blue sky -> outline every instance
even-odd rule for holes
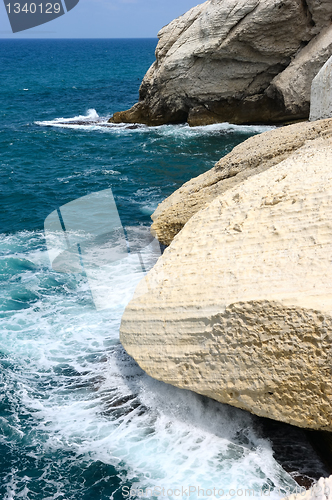
[[[48,23],[17,34],[12,34],[4,3],[0,0],[0,38],[125,38],[156,37],[160,28],[202,1],[198,0],[81,0],[76,7],[63,16]]]

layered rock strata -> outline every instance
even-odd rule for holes
[[[191,218],[138,287],[122,318],[120,339],[126,350],[148,374],[157,379],[181,388],[185,388],[262,416],[311,429],[332,430],[332,252],[332,136],[327,132],[324,137],[308,141],[285,160],[231,188]]]
[[[204,207],[214,199],[253,175],[260,173],[279,163],[295,151],[304,145],[305,141],[314,139],[328,134],[332,127],[332,120],[325,120],[312,123],[299,123],[269,131],[251,138],[234,148],[232,152],[223,158],[210,170],[186,183],[160,204],[152,216],[153,222],[152,229],[156,237],[165,245],[169,245],[175,236],[193,215]]]
[[[332,3],[328,0],[208,0],[167,25],[158,33],[159,41],[156,51],[156,60],[144,77],[140,90],[140,101],[129,110],[115,113],[111,121],[132,123],[137,122],[155,125],[188,121],[193,126],[227,121],[238,124],[259,122],[274,123],[306,118],[309,114],[310,91],[312,79],[332,54],[331,32]]]

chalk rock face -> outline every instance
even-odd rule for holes
[[[331,0],[208,0],[167,25],[158,34],[160,40],[156,50],[156,60],[145,76],[140,89],[140,101],[129,110],[113,114],[113,122],[138,122],[155,125],[188,121],[191,126],[227,121],[234,123],[277,122],[308,117],[311,80],[332,53],[327,41],[317,41],[318,52],[314,43],[302,55],[302,50],[325,28],[331,26],[332,8]],[[273,80],[287,69],[291,62],[293,67],[279,80]],[[300,68],[301,86],[297,89],[296,71]],[[291,94],[286,90],[289,77],[291,86]]]
[[[309,141],[285,160],[266,171],[251,177],[218,197],[192,217],[138,287],[122,318],[120,339],[126,350],[148,374],[157,379],[181,388],[185,388],[257,414],[302,427],[332,431],[332,160],[332,139],[328,132],[324,138]]]
[[[275,129],[253,137],[234,148],[231,153],[223,158],[209,171],[191,180],[186,183],[160,204],[152,216],[153,221],[152,230],[162,244],[169,245],[175,236],[183,227],[192,216],[218,196],[252,176],[264,171],[286,159],[289,155],[304,145],[306,140],[318,138],[332,130],[332,119],[319,121],[312,123],[301,123]]]
[[[312,121],[332,117],[332,56],[325,64],[319,72],[313,81],[312,88],[311,97],[311,101],[310,120]]]

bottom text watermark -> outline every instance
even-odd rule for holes
[[[181,486],[173,488],[169,488],[160,486],[155,486],[151,488],[137,488],[125,486],[121,488],[123,497],[127,499],[134,498],[148,498],[159,497],[182,498],[199,497],[203,499],[208,497],[215,498],[226,498],[249,497],[269,497],[273,493],[278,495],[282,498],[295,494],[304,496],[308,490],[299,486],[292,488],[268,487],[258,490],[251,488],[223,489],[218,487],[208,488],[203,488],[199,486]]]

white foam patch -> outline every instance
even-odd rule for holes
[[[224,133],[242,133],[247,134],[256,133],[260,133],[277,128],[273,126],[261,125],[236,125],[226,122],[222,123],[203,126],[191,127],[187,124],[179,125],[165,125],[158,127],[154,128],[162,130],[163,134],[172,136],[175,128],[177,134],[184,135],[184,136],[188,135],[192,136],[209,135]]]
[[[262,488],[271,486],[270,499],[275,500],[281,497],[279,489],[294,488],[295,483],[274,460],[269,441],[260,438],[255,429],[255,418],[247,413],[154,380],[147,376],[125,352],[119,342],[119,327],[124,307],[130,299],[139,276],[128,268],[126,274],[119,261],[115,292],[122,298],[110,304],[109,310],[97,312],[93,305],[87,281],[79,276],[58,274],[51,271],[42,233],[22,233],[0,238],[0,260],[23,259],[31,263],[30,269],[18,270],[14,281],[9,278],[5,284],[6,294],[19,284],[39,297],[25,309],[7,313],[0,318],[0,336],[3,353],[16,369],[6,371],[7,389],[12,388],[13,408],[22,408],[30,415],[29,422],[33,421],[33,430],[26,434],[23,422],[18,420],[14,414],[8,425],[14,426],[16,430],[7,437],[17,444],[24,437],[25,446],[32,445],[36,459],[62,450],[72,452],[83,468],[93,460],[117,466],[123,484],[128,481],[143,489],[148,487],[172,490],[191,487],[224,489],[225,494],[231,489],[239,490],[253,488],[258,496]],[[15,478],[20,473],[16,471],[8,488],[8,498],[15,498]],[[208,495],[192,491],[190,498],[208,499]],[[168,494],[157,497],[177,498],[176,493]],[[236,498],[244,494],[227,495]]]
[[[99,119],[100,118],[96,110],[94,109],[89,109],[86,115],[82,115],[76,116],[72,118],[57,118],[51,122],[48,123],[57,123],[59,122],[68,123],[79,121],[95,121]]]
[[[101,118],[95,109],[89,109],[86,115],[79,115],[74,117],[68,118],[55,118],[54,120],[44,121],[36,121],[35,124],[42,126],[48,126],[68,128],[85,128],[89,127],[89,123],[94,124],[99,122],[102,123],[107,123],[108,118]],[[78,124],[81,122],[81,125]]]
[[[162,197],[161,189],[154,187],[149,187],[147,188],[142,188],[137,190],[132,197],[131,202],[133,205],[137,205],[139,210],[144,214],[148,215],[152,215],[158,206]]]

